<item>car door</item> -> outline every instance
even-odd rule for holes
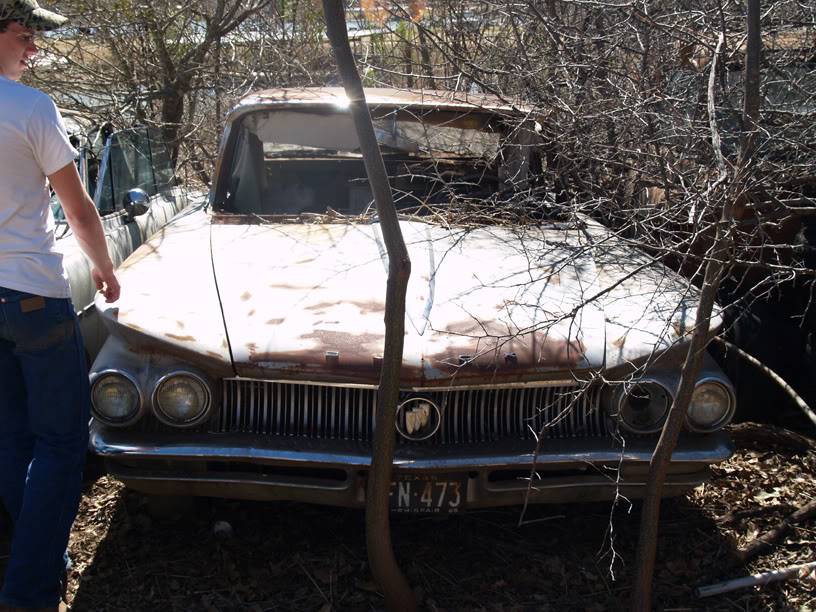
[[[115,132],[108,135],[98,154],[94,149],[94,143],[100,141],[99,134],[80,139],[80,155],[77,161],[81,177],[99,212],[112,261],[117,267],[140,245],[188,204],[187,194],[177,183],[171,158],[158,130],[145,127],[139,127]],[[104,341],[105,331],[94,310],[93,299],[96,289],[91,276],[89,262],[80,249],[73,234],[65,223],[59,202],[54,199],[51,204],[57,226],[57,248],[64,256],[63,262],[70,281],[73,302],[80,320],[89,358],[93,359]],[[134,188],[141,190],[146,200],[144,209],[129,206]]]

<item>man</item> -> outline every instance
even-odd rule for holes
[[[0,498],[14,524],[11,549],[0,594],[0,610],[60,610],[60,580],[65,570],[65,553],[70,529],[77,511],[88,435],[89,397],[86,359],[60,254],[55,250],[54,226],[46,178],[60,199],[67,220],[85,254],[91,260],[93,279],[108,301],[115,301],[120,293],[98,214],[82,185],[74,161],[77,154],[69,142],[63,122],[52,100],[44,93],[17,82],[37,52],[36,33],[63,25],[65,18],[40,8],[35,0],[0,0]]]

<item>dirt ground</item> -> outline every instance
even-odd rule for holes
[[[380,610],[384,603],[367,569],[363,511],[294,504],[197,500],[186,508],[182,519],[150,517],[146,499],[103,476],[88,486],[69,546],[74,560],[67,597],[73,611],[203,611],[208,612],[286,610]],[[396,553],[425,610],[575,610],[626,610],[632,578],[640,510],[606,504],[536,507],[527,514],[525,526],[517,527],[520,508],[476,512],[450,517],[395,516],[391,524]],[[654,596],[656,610],[816,610],[816,583],[798,580],[742,590],[709,599],[696,599],[692,588],[747,574],[816,560],[816,519],[803,523],[776,549],[746,566],[736,561],[735,550],[816,496],[816,451],[794,452],[777,445],[740,442],[736,457],[715,469],[715,479],[684,497],[663,502]],[[8,528],[0,536],[0,566],[7,555]]]

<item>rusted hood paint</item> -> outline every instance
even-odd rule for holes
[[[209,241],[210,224],[208,214],[199,207],[179,216],[136,250],[116,271],[122,287],[120,300],[108,305],[99,294],[95,302],[96,308],[102,313],[111,332],[125,338],[133,349],[172,355],[204,365],[212,373],[229,375],[233,372],[212,269]]]
[[[448,228],[417,221],[401,222],[413,265],[408,291],[402,380],[404,385],[492,384],[568,376],[570,371],[614,367],[668,347],[683,339],[692,326],[699,293],[674,273],[627,246],[601,225],[588,221],[582,225],[511,228]],[[211,240],[213,264],[236,372],[241,376],[363,382],[377,382],[384,338],[384,301],[388,262],[379,224],[213,224],[207,237],[205,227],[173,229],[179,236],[165,243],[174,250],[164,253],[161,238],[150,243],[155,251],[141,255],[161,275],[164,294],[150,308],[148,296],[127,298],[126,325],[141,312],[139,325],[154,326],[158,335],[189,336],[205,350],[224,355],[221,321],[214,316],[215,290],[205,279],[210,263],[192,243]],[[142,307],[154,311],[160,302],[167,313],[147,322]]]

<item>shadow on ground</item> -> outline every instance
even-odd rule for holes
[[[208,612],[280,610],[381,610],[383,601],[368,573],[364,540],[364,512],[281,502],[270,503],[199,499],[181,509],[176,520],[151,518],[146,498],[104,478],[97,482],[86,498],[71,547],[76,564],[71,585],[73,611],[204,610]],[[448,517],[396,516],[391,524],[396,553],[425,610],[626,610],[639,518],[636,510],[627,515],[623,503],[614,519],[614,549],[624,559],[614,562],[614,582],[610,573],[609,519],[610,504],[534,507],[527,515],[528,524],[518,527],[519,508],[477,512]],[[693,503],[684,498],[664,502],[655,593],[656,607],[700,607],[691,594],[692,586],[718,578],[730,561],[733,547],[721,537],[715,524]]]
[[[67,597],[75,612],[197,611],[216,612],[283,610],[381,610],[384,603],[367,567],[363,511],[280,502],[270,503],[199,499],[163,511],[163,519],[152,516],[147,498],[104,476],[88,483],[69,546],[74,563]],[[519,527],[520,508],[473,512],[449,517],[396,515],[392,521],[392,533],[397,557],[425,610],[556,611],[615,611],[627,609],[640,516],[637,507],[629,514],[627,502],[618,505],[610,522],[611,503],[532,507]],[[813,496],[816,479],[816,455],[811,444],[792,449],[789,436],[769,437],[763,427],[733,431],[739,444],[735,457],[713,468],[713,480],[684,497],[663,501],[653,602],[655,610],[816,610],[816,593],[805,581],[788,581],[702,600],[693,597],[693,587],[812,560],[816,554],[812,521],[800,525],[770,551],[747,566],[735,563],[735,549],[775,526]],[[0,573],[6,559],[10,529],[0,513]],[[613,527],[614,555],[610,546],[610,523]]]

